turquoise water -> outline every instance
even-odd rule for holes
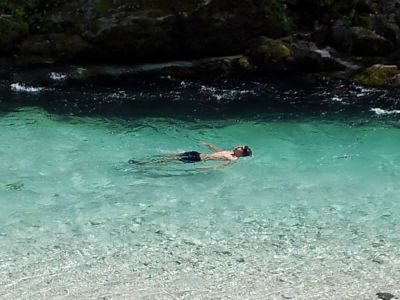
[[[0,293],[6,299],[327,299],[377,299],[376,293],[385,292],[399,296],[400,268],[399,202],[400,155],[399,122],[400,104],[396,91],[388,92],[353,86],[341,86],[305,88],[300,82],[220,80],[202,81],[113,75],[101,80],[76,78],[77,68],[62,70],[2,71],[0,81]],[[193,150],[208,151],[198,144],[198,140],[205,140],[222,148],[230,148],[238,144],[249,144],[254,155],[222,170],[196,170],[214,163],[151,165],[131,165],[129,159],[141,160],[152,156]]]
[[[387,117],[374,115],[330,118],[314,117],[283,118],[279,115],[265,113],[253,118],[227,117],[222,120],[191,117],[180,118],[147,116],[131,118],[67,115],[51,113],[39,107],[26,106],[4,112],[0,117],[0,243],[0,293],[5,298],[15,298],[172,299],[375,299],[378,292],[389,292],[400,296],[400,219],[400,132],[396,116]],[[201,139],[224,148],[247,143],[252,149],[254,155],[222,170],[200,171],[195,168],[209,164],[174,164],[159,166],[136,166],[127,163],[129,159],[144,159],[150,156],[191,150],[207,151],[196,143]]]

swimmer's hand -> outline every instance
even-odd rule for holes
[[[219,148],[204,141],[199,141],[198,143],[201,145],[205,146],[211,150],[215,152],[219,152],[223,150]]]

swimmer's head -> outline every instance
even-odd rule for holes
[[[252,152],[250,148],[248,146],[244,145],[240,145],[236,147],[233,150],[234,155],[237,157],[252,156]]]

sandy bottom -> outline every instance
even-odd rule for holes
[[[377,299],[376,292],[389,292],[398,296],[400,292],[400,261],[398,239],[394,233],[390,236],[381,235],[371,236],[367,224],[355,226],[338,222],[334,229],[323,222],[316,229],[294,216],[290,222],[273,219],[266,220],[259,216],[243,219],[237,214],[234,219],[240,226],[240,231],[236,226],[235,231],[216,229],[217,225],[192,228],[179,228],[146,223],[136,218],[128,224],[116,224],[108,220],[91,221],[83,226],[84,235],[66,239],[62,234],[42,233],[47,240],[51,236],[51,242],[30,241],[27,248],[27,243],[17,244],[0,259],[0,293],[7,299],[69,298],[92,299],[116,299],[120,298],[135,299]],[[340,217],[333,207],[328,216]],[[105,230],[109,234],[107,245],[103,244]],[[193,236],[200,228],[203,237]]]

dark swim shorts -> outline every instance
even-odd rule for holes
[[[200,153],[199,153],[195,151],[191,151],[189,152],[185,152],[181,154],[178,154],[179,160],[186,163],[192,163],[201,161]]]

